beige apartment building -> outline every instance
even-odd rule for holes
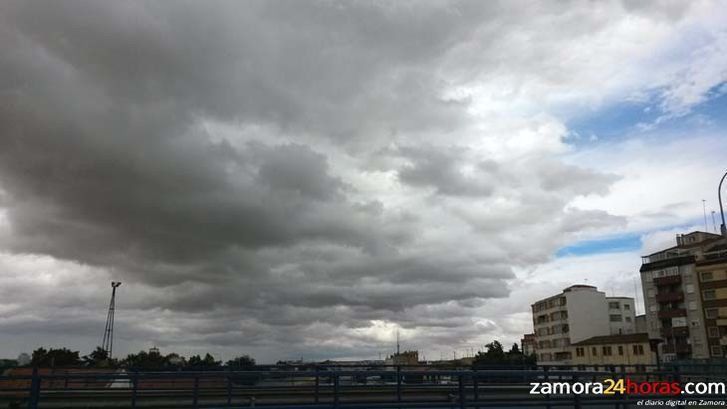
[[[707,338],[707,322],[705,322],[705,306],[701,287],[717,276],[704,275],[705,283],[700,283],[699,272],[708,273],[722,271],[706,262],[705,255],[711,257],[715,249],[724,244],[725,240],[721,236],[705,232],[697,231],[676,236],[676,246],[642,257],[640,272],[646,310],[647,330],[650,338],[657,338],[663,341],[659,346],[661,356],[665,362],[677,359],[708,359],[716,350],[709,347],[717,344]],[[709,307],[710,327],[719,327],[718,321],[723,315],[727,320],[727,312]],[[708,301],[713,302],[717,292],[707,291]],[[722,280],[715,280],[710,286],[722,286]]]
[[[606,297],[604,292],[598,291],[596,287],[587,285],[574,285],[565,289],[560,294],[538,301],[531,306],[533,317],[535,340],[534,346],[538,363],[543,364],[570,364],[572,360],[572,344],[595,336],[615,334],[633,333],[635,323],[634,306],[633,299],[625,297]]]
[[[590,338],[572,345],[573,364],[590,366],[597,365],[652,365],[656,362],[655,355],[650,348],[648,333],[634,333],[630,334],[599,336]]]
[[[696,272],[699,282],[701,302],[703,309],[709,355],[714,358],[723,358],[727,349],[727,243],[722,242],[708,249],[696,263]]]

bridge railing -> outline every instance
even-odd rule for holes
[[[227,408],[264,407],[272,409],[294,408],[408,408],[427,407],[467,408],[516,406],[552,408],[559,407],[580,407],[596,405],[624,408],[642,399],[664,399],[664,395],[650,394],[630,395],[624,394],[604,395],[569,393],[530,394],[533,383],[557,382],[568,386],[577,382],[600,383],[607,379],[619,380],[680,382],[726,380],[727,366],[689,365],[684,370],[678,366],[637,368],[624,365],[600,367],[537,367],[526,369],[485,368],[450,370],[420,366],[378,366],[362,369],[338,366],[320,366],[299,370],[271,367],[248,371],[219,370],[213,371],[183,371],[165,372],[120,370],[114,371],[62,371],[33,368],[30,373],[0,376],[0,406],[34,409],[67,406],[70,401],[87,408],[119,407],[140,408],[166,407],[187,408]]]

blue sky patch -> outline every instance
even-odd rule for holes
[[[581,256],[604,253],[632,251],[639,250],[641,247],[640,235],[636,234],[627,235],[602,239],[581,241],[559,249],[556,253],[556,257],[577,256]]]

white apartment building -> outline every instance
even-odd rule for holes
[[[610,334],[615,335],[633,334],[635,331],[635,306],[634,299],[627,297],[606,297],[608,307]]]
[[[634,302],[632,298],[622,297],[611,297],[607,298],[604,292],[598,291],[596,287],[587,285],[574,285],[565,289],[560,294],[538,301],[531,306],[533,315],[534,332],[536,340],[535,345],[538,362],[542,364],[570,364],[572,360],[570,344],[596,336],[627,333],[633,332],[635,319],[634,314]]]

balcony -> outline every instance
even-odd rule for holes
[[[665,344],[662,349],[663,353],[689,354],[691,354],[691,346],[688,344]]]
[[[663,286],[677,284],[681,283],[681,276],[679,275],[671,275],[673,276],[660,277],[656,278],[653,280],[655,285],[658,286]]]
[[[661,303],[670,302],[679,302],[684,300],[684,293],[680,291],[678,292],[670,292],[658,293],[655,298],[657,302]]]
[[[661,319],[668,319],[676,317],[686,317],[687,315],[686,309],[682,308],[678,308],[674,309],[662,310],[658,312],[658,318]]]
[[[670,328],[662,328],[661,333],[664,338],[685,337],[689,337],[689,331],[688,327],[674,327]]]

